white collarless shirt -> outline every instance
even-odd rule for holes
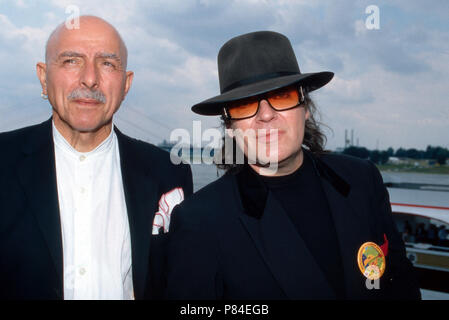
[[[63,245],[64,279],[64,299],[134,299],[132,277],[131,243],[128,219],[121,172],[119,148],[117,138],[113,128],[109,136],[98,146],[90,152],[82,153],[75,150],[58,131],[53,122],[53,135],[55,151],[57,185]]]

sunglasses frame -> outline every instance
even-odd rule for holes
[[[258,112],[260,107],[260,103],[262,100],[266,100],[271,108],[276,111],[279,112],[290,110],[299,106],[305,103],[305,97],[302,86],[296,87],[296,89],[298,93],[301,97],[298,103],[298,104],[295,105],[291,107],[285,109],[279,110],[272,106],[270,102],[267,97],[267,94],[272,91],[269,91],[263,94],[257,95],[254,97],[259,97],[258,101],[258,105],[256,110],[254,114],[250,116],[239,118],[234,118],[230,116],[229,112],[228,107],[224,107],[223,110],[223,115],[226,120],[239,120],[248,119],[254,117]]]

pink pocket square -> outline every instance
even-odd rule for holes
[[[184,196],[183,189],[179,187],[177,187],[166,193],[162,195],[159,201],[159,208],[154,217],[152,230],[152,234],[155,235],[160,233],[160,230],[163,230],[163,233],[167,233],[169,230],[170,218],[173,208],[184,200]]]

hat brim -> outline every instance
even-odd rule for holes
[[[334,73],[327,71],[322,72],[298,74],[285,76],[274,78],[243,86],[237,88],[194,105],[191,109],[194,112],[201,115],[221,115],[223,107],[229,102],[262,94],[272,90],[278,89],[290,85],[295,84],[302,85],[308,93],[320,88],[328,83],[333,78]]]

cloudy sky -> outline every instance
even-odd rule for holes
[[[326,130],[328,137],[327,148],[334,149],[343,145],[345,130],[354,130],[355,141],[369,148],[425,148],[428,144],[449,147],[449,25],[449,0],[332,1],[280,0],[150,0],[146,1],[128,0],[89,1],[63,0],[0,0],[0,132],[38,123],[47,119],[51,113],[50,105],[40,97],[41,89],[35,74],[35,63],[43,60],[45,41],[55,26],[67,18],[66,7],[72,4],[79,7],[80,13],[100,16],[116,26],[127,44],[129,52],[128,68],[135,72],[133,87],[116,116],[115,123],[125,133],[153,143],[168,139],[172,130],[178,128],[192,129],[192,120],[202,120],[202,129],[219,126],[218,118],[197,116],[189,110],[192,105],[219,93],[216,56],[221,45],[236,35],[259,30],[271,30],[283,33],[291,39],[302,72],[333,71],[335,76],[331,83],[312,95],[321,111],[321,121],[331,128]],[[366,7],[373,4],[379,7],[380,30],[369,30],[366,26]]]

